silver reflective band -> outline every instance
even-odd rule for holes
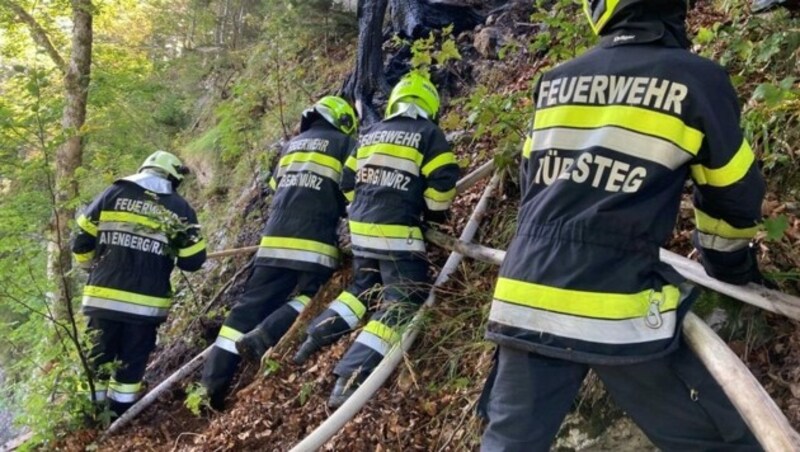
[[[533,142],[532,151],[543,151],[554,149],[569,151],[582,151],[594,146],[600,146],[625,155],[650,161],[666,167],[673,170],[678,168],[690,160],[692,155],[678,146],[668,141],[628,130],[612,126],[606,126],[594,129],[554,128],[534,131],[533,136]]]
[[[117,402],[124,403],[131,403],[135,402],[138,398],[140,392],[132,393],[126,393],[118,392],[112,389],[109,389],[108,394],[108,399],[113,400]]]
[[[415,176],[419,176],[420,169],[416,162],[402,158],[387,155],[378,153],[374,153],[367,157],[358,159],[357,167],[360,170],[367,165],[388,167],[389,168],[404,171],[412,174]]]
[[[296,300],[291,300],[288,304],[299,313],[302,313],[305,308],[305,305],[300,302]]]
[[[392,345],[375,335],[366,331],[362,331],[357,338],[355,342],[360,343],[374,350],[384,356],[389,352],[392,347]]]
[[[239,355],[238,351],[233,340],[219,336],[218,336],[215,341],[214,345],[226,351],[236,355]]]
[[[351,240],[353,245],[360,247],[379,250],[400,251],[404,251],[425,252],[425,246],[424,241],[412,238],[411,239],[399,238],[389,238],[366,236],[351,233]]]
[[[563,337],[604,344],[631,344],[655,341],[672,338],[676,332],[677,316],[675,311],[661,313],[663,323],[657,330],[646,325],[645,317],[621,320],[610,320],[586,318],[540,310],[508,303],[495,299],[492,303],[489,320],[508,326],[538,332],[547,333]]]
[[[338,260],[326,255],[309,251],[305,251],[281,248],[274,248],[260,247],[257,253],[257,258],[270,258],[299,261],[322,265],[334,269],[338,267]]]
[[[166,234],[163,233],[151,232],[151,229],[141,225],[129,223],[117,222],[100,222],[98,229],[99,231],[114,232],[125,232],[149,238],[167,244],[168,240]]]
[[[146,306],[89,296],[84,296],[82,300],[83,306],[104,309],[138,315],[152,317],[166,317],[170,309]]]
[[[94,400],[97,402],[101,402],[106,400],[107,396],[107,390],[103,389],[105,390],[99,390],[94,392]]]
[[[709,234],[698,231],[698,237],[700,244],[703,248],[724,252],[729,252],[741,250],[749,246],[750,239],[730,239],[711,234]]]
[[[348,325],[352,330],[359,323],[360,319],[347,305],[342,302],[338,300],[334,300],[329,306],[328,308],[336,312]]]
[[[443,211],[448,210],[452,202],[453,201],[436,201],[426,197],[425,200],[427,206],[429,210],[434,211]]]
[[[341,179],[341,173],[332,168],[310,161],[305,162],[294,162],[286,166],[281,168],[281,174],[284,174],[288,172],[300,172],[307,171],[331,179],[336,182],[339,183]]]

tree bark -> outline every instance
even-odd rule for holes
[[[0,4],[5,5],[19,17],[19,19],[27,25],[31,36],[38,46],[42,48],[50,57],[56,66],[62,73],[66,73],[66,63],[52,43],[45,29],[26,11],[21,6],[10,0],[0,0]]]
[[[432,29],[440,29],[452,24],[455,33],[472,28],[483,21],[483,17],[472,8],[467,6],[434,3],[429,0],[364,0],[358,2],[357,13],[359,29],[356,69],[348,78],[342,90],[344,96],[354,101],[361,117],[361,122],[365,125],[378,121],[381,117],[374,105],[375,97],[387,95],[391,91],[384,72],[382,47],[383,43],[383,24],[387,8],[391,8],[391,22],[393,31],[406,38],[414,39],[426,36]]]
[[[66,140],[56,153],[55,166],[55,199],[54,214],[51,225],[51,253],[49,253],[49,265],[55,277],[57,291],[55,303],[57,317],[71,312],[72,285],[69,276],[72,265],[69,238],[69,220],[74,217],[75,211],[73,204],[78,194],[78,186],[74,176],[77,169],[82,163],[83,140],[81,129],[85,123],[90,76],[92,49],[92,16],[93,8],[91,0],[71,0],[73,25],[72,48],[69,64],[64,78],[65,98],[65,105],[62,116],[62,127]]]

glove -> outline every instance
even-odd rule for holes
[[[777,285],[763,276],[758,266],[755,243],[751,243],[747,248],[733,252],[723,252],[701,248],[695,239],[695,246],[699,250],[701,257],[701,263],[708,274],[714,278],[727,283],[737,285],[745,285],[751,282],[773,289],[777,288]]]

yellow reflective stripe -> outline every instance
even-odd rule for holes
[[[701,232],[731,239],[750,239],[754,237],[758,230],[757,226],[745,228],[737,228],[731,225],[724,220],[715,218],[695,207],[695,216],[696,228]]]
[[[456,188],[443,192],[437,190],[431,187],[426,189],[423,194],[424,197],[435,201],[442,202],[446,202],[450,201],[454,199],[456,194]]]
[[[84,287],[84,296],[108,299],[141,305],[162,308],[169,308],[171,303],[169,298],[154,297],[126,291],[96,286],[88,285]]]
[[[98,233],[98,226],[92,222],[89,218],[84,215],[80,215],[77,220],[77,223],[79,227],[89,234],[96,237]]]
[[[354,172],[357,171],[357,159],[352,155],[350,155],[347,159],[345,163],[345,166]]]
[[[359,319],[362,318],[366,311],[366,306],[354,295],[348,292],[344,291],[335,299],[346,305]]]
[[[219,331],[218,336],[231,340],[235,342],[236,341],[246,333],[244,333],[239,331],[235,329],[228,326],[223,325]]]
[[[399,342],[402,336],[397,331],[381,322],[376,320],[370,320],[364,328],[364,331],[373,334],[389,344],[395,344]]]
[[[205,250],[206,248],[206,243],[205,239],[201,239],[201,240],[194,244],[188,247],[180,249],[178,252],[178,257],[184,258],[192,256]]]
[[[523,150],[522,154],[523,158],[529,158],[532,152],[534,142],[532,137],[528,134],[525,141],[523,146]]]
[[[115,211],[102,211],[100,214],[100,222],[117,222],[132,223],[147,227],[155,230],[159,230],[161,225],[158,220],[151,217],[141,215],[127,212]]]
[[[662,292],[658,293],[651,290],[628,294],[593,292],[565,289],[505,278],[500,277],[497,282],[494,297],[499,300],[533,308],[577,316],[600,319],[626,319],[646,316],[652,303],[658,303],[660,312],[673,310],[677,307],[680,297],[680,291],[677,287],[669,285],[664,287]]]
[[[585,106],[565,105],[541,109],[537,111],[534,121],[534,131],[555,127],[567,127],[587,129],[608,126],[616,126],[667,140],[675,144],[695,157],[700,149],[705,135],[698,130],[690,127],[677,117],[639,107],[610,105],[611,106]]]
[[[296,296],[292,299],[300,302],[303,306],[307,306],[311,299],[309,296],[301,295]]]
[[[699,185],[708,185],[716,187],[725,187],[733,184],[743,179],[755,160],[754,154],[746,138],[736,153],[729,162],[720,168],[713,169],[700,165],[692,165],[691,170],[694,181]]]
[[[73,253],[73,255],[78,263],[85,263],[90,261],[94,258],[95,254],[94,250],[84,253]]]
[[[428,176],[438,169],[444,166],[453,164],[457,164],[455,156],[450,150],[441,154],[434,158],[422,167],[422,174],[426,177]]]
[[[130,394],[140,392],[143,386],[141,382],[129,384],[127,383],[120,383],[112,380],[109,385],[109,389],[116,392],[121,393],[125,393]]]
[[[269,186],[274,192],[277,188],[277,182],[275,178],[273,177],[271,177],[268,183]]]
[[[288,154],[281,158],[279,165],[284,167],[296,162],[313,162],[330,168],[340,174],[342,170],[342,165],[340,161],[333,157],[315,152],[293,152],[295,153]]]
[[[359,160],[368,158],[370,156],[377,153],[407,160],[414,162],[417,166],[421,165],[424,158],[423,154],[415,148],[393,144],[379,143],[359,148],[357,152],[357,157]]]
[[[280,248],[304,251],[308,251],[326,255],[334,258],[338,258],[339,249],[334,246],[320,242],[310,240],[286,237],[278,237],[268,236],[261,239],[260,246],[267,248]]]
[[[351,220],[349,223],[351,232],[355,234],[374,237],[399,238],[411,238],[420,240],[424,239],[421,231],[418,227],[403,225],[393,225],[366,223],[359,222]]]
[[[353,201],[355,196],[355,191],[353,190],[349,190],[351,191],[347,191],[343,192],[343,194],[345,198],[348,202],[352,202]]]

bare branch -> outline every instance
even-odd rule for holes
[[[45,29],[37,22],[35,18],[26,11],[22,7],[11,0],[0,0],[0,4],[6,5],[11,10],[18,16],[20,20],[28,26],[31,37],[50,57],[58,69],[65,74],[68,67],[58,51],[52,43]]]

